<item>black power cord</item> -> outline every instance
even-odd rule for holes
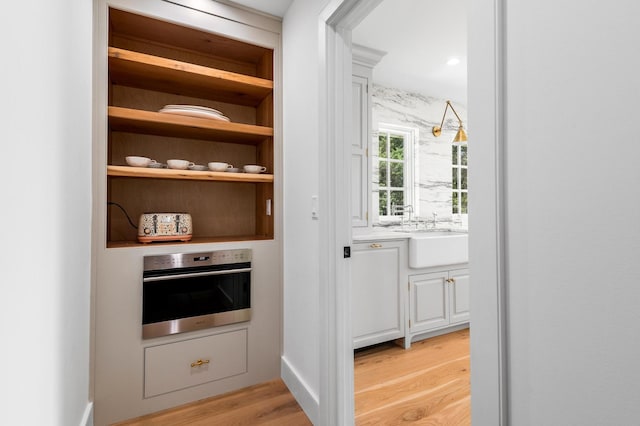
[[[120,204],[114,202],[108,201],[107,204],[109,205],[113,205],[119,208],[123,212],[127,219],[129,223],[133,228],[137,230],[138,228],[139,227],[135,225],[126,211]]]

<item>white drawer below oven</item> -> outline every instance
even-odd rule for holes
[[[149,347],[145,348],[145,366],[144,397],[147,398],[247,372],[247,329],[240,330],[172,343]]]

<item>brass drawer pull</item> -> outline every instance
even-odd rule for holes
[[[374,243],[370,245],[370,248],[382,248],[382,244],[376,243]]]
[[[201,366],[204,364],[209,364],[210,362],[211,361],[207,359],[205,360],[199,359],[195,362],[191,363],[191,366],[192,368]]]

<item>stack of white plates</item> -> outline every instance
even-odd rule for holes
[[[207,107],[202,106],[190,105],[166,105],[158,112],[162,113],[166,113],[196,117],[201,118],[206,118],[227,121],[231,120],[219,111],[215,109]]]

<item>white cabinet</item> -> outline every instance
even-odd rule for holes
[[[352,127],[351,150],[351,204],[352,226],[357,227],[366,227],[371,225],[370,205],[371,181],[372,181],[371,166],[369,159],[369,148],[372,136],[372,111],[371,90],[373,67],[381,60],[385,53],[377,50],[354,44],[352,52],[353,61],[352,68]]]
[[[352,273],[352,318],[354,349],[386,341],[404,337],[405,306],[405,297],[406,291],[401,279],[404,269],[401,260],[406,260],[406,241],[381,241],[377,242],[355,244],[352,249],[351,269]]]
[[[469,310],[469,269],[457,269],[409,276],[409,331],[408,336],[409,342],[413,335],[468,322],[470,317]]]
[[[351,266],[352,332],[354,349],[392,340],[404,338],[404,348],[409,348],[413,339],[422,339],[467,327],[470,320],[470,275],[466,264],[440,266],[415,270],[408,267],[408,241],[404,240],[375,240],[367,242],[358,242],[352,246]]]

